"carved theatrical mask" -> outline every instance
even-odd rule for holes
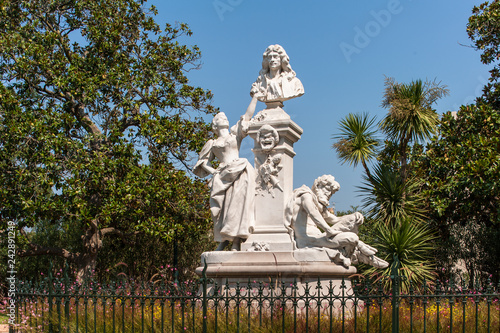
[[[279,135],[277,131],[271,126],[266,124],[259,129],[257,136],[257,140],[259,143],[261,147],[264,152],[268,153],[278,144],[279,140]]]

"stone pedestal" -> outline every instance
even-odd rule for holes
[[[196,269],[196,274],[201,275],[206,263],[207,266],[206,275],[210,278],[223,278],[228,277],[245,281],[249,278],[254,278],[258,279],[267,278],[300,278],[319,277],[338,278],[347,277],[358,272],[353,265],[348,268],[332,263],[326,252],[313,249],[302,249],[294,251],[263,251],[259,252],[245,251],[220,251],[204,252],[201,257],[202,266]]]
[[[293,159],[295,155],[293,144],[299,140],[303,131],[278,104],[270,105],[255,116],[249,128],[248,134],[255,142],[253,150],[255,157],[254,166],[257,173],[270,157],[280,156],[279,170],[275,176],[278,182],[269,188],[263,187],[258,178],[257,185],[256,208],[256,220],[254,232],[241,247],[242,252],[251,249],[254,242],[265,244],[269,251],[293,251],[291,239],[284,225],[284,210],[293,190]],[[278,132],[279,140],[272,150],[264,150],[257,138],[258,132],[264,125],[268,125]]]
[[[260,282],[264,283],[278,295],[283,291],[282,287],[284,282],[287,295],[293,293],[291,286],[296,284],[297,288],[295,292],[299,295],[304,295],[305,290],[308,285],[311,294],[317,295],[318,288],[323,295],[328,295],[331,287],[335,295],[353,295],[350,277],[358,271],[352,265],[348,268],[332,263],[326,252],[313,249],[302,249],[294,251],[272,251],[258,252],[244,251],[232,252],[228,251],[206,252],[202,254],[202,266],[196,269],[196,273],[201,276],[206,264],[205,276],[214,282],[211,286],[217,285],[221,293],[226,288],[234,289],[238,283],[240,287],[257,288]]]

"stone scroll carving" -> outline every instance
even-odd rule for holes
[[[363,222],[363,216],[360,212],[338,217],[327,210],[331,196],[340,189],[339,183],[330,175],[325,175],[316,179],[312,189],[304,185],[294,191],[285,211],[285,222],[295,243],[297,249],[310,248],[315,248],[326,252],[332,261],[346,267],[360,262],[368,264],[378,268],[384,268],[388,266],[387,262],[375,256],[377,250],[361,241],[358,236],[358,228]]]

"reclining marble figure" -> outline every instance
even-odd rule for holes
[[[352,264],[356,264],[360,262],[368,264],[378,268],[384,268],[388,266],[387,262],[375,256],[377,250],[361,241],[358,236],[358,228],[363,222],[363,216],[359,212],[338,217],[328,211],[329,201],[332,195],[340,189],[339,183],[330,175],[325,175],[316,179],[312,189],[304,185],[294,191],[285,211],[285,223],[290,232],[297,249],[312,248],[325,251],[333,262],[348,267]]]

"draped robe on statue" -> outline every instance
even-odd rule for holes
[[[255,222],[255,185],[256,173],[247,159],[238,157],[239,146],[246,133],[240,120],[236,125],[232,127],[229,135],[221,142],[214,140],[209,140],[202,149],[199,159],[192,171],[201,178],[209,175],[201,166],[206,160],[211,161],[215,158],[219,161],[227,161],[221,163],[214,174],[211,183],[210,209],[214,223],[214,240],[218,242],[231,241],[236,237],[246,239],[252,233]]]

